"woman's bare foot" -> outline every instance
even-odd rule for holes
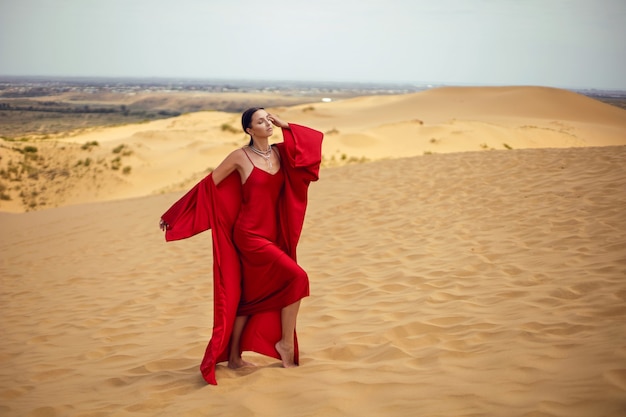
[[[241,357],[237,357],[239,358],[230,359],[228,363],[228,367],[231,369],[239,369],[245,367],[256,367],[253,363],[245,361]]]
[[[275,346],[276,349],[281,357],[282,363],[284,368],[290,368],[299,366],[294,362],[294,349],[293,345],[291,346],[285,346],[280,340]]]

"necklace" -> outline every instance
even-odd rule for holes
[[[270,159],[271,157],[272,151],[271,144],[269,147],[267,151],[262,151],[258,149],[253,145],[250,145],[249,148],[255,153],[265,159],[269,169],[270,171],[272,168],[272,163]]]

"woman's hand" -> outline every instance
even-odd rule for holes
[[[288,123],[285,122],[276,116],[272,114],[268,114],[268,120],[272,122],[275,126],[286,129],[290,128],[289,127]]]

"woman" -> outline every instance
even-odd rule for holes
[[[162,216],[161,225],[166,232],[166,241],[189,237],[208,229],[212,229],[214,263],[214,321],[213,334],[200,369],[208,383],[215,384],[215,364],[227,360],[231,369],[252,365],[242,359],[242,351],[253,351],[280,359],[285,368],[298,366],[298,349],[295,329],[300,300],[310,294],[307,273],[296,263],[296,248],[304,219],[309,183],[318,179],[323,134],[303,126],[288,124],[261,108],[251,108],[242,113],[242,127],[251,138],[248,145],[234,151],[209,175],[178,201]],[[275,145],[268,144],[273,132],[273,126],[281,127],[285,141]]]

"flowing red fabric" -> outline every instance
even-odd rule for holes
[[[241,266],[239,256],[233,240],[233,229],[242,201],[242,187],[239,173],[235,171],[216,186],[210,173],[163,214],[162,219],[168,225],[165,235],[166,241],[185,239],[207,230],[212,229],[214,291],[213,332],[200,367],[201,372],[207,383],[216,385],[215,368],[217,363],[228,360],[230,338],[241,295]],[[322,133],[304,126],[290,124],[290,129],[283,129],[283,142],[276,145],[281,157],[281,167],[285,174],[285,186],[279,202],[279,244],[295,262],[297,244],[301,235],[307,203],[309,183],[318,179],[321,156]],[[250,315],[241,338],[241,351],[252,351],[268,356],[281,359],[274,346],[281,339],[281,328],[280,309]],[[296,364],[299,354],[296,334],[294,333]]]

